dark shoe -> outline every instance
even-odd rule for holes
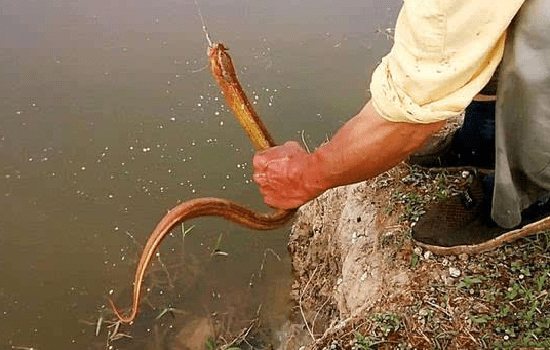
[[[485,242],[511,230],[498,226],[490,217],[494,184],[494,174],[484,175],[478,174],[461,195],[451,197],[444,201],[435,202],[413,228],[412,233],[413,239],[424,244],[441,247],[450,247],[462,245],[472,245]],[[522,212],[522,222],[519,227],[535,222],[550,215],[550,194],[541,198]]]
[[[463,125],[454,133],[440,137],[435,137],[426,144],[422,150],[410,156],[409,163],[413,165],[418,165],[426,167],[449,167],[472,166],[488,169],[494,169],[495,161],[495,112],[496,102],[492,101],[486,102],[474,101],[466,108],[464,121]]]
[[[426,244],[445,247],[476,244],[493,238],[507,231],[494,223],[490,218],[491,199],[492,195],[484,190],[484,175],[478,175],[468,187],[460,194],[434,203],[428,208],[426,213],[413,228],[412,233],[413,239]]]

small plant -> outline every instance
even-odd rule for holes
[[[380,314],[376,314],[371,317],[377,324],[376,328],[381,330],[384,337],[386,337],[393,331],[397,331],[400,327],[399,318],[397,314],[391,313],[384,313]]]
[[[479,284],[486,280],[487,280],[487,278],[482,276],[476,277],[466,276],[461,280],[457,286],[459,288],[465,288],[469,289],[470,288],[474,285]]]
[[[419,220],[421,216],[424,212],[423,207],[426,201],[423,196],[414,192],[410,192],[412,193],[406,194],[401,196],[400,202],[404,204],[405,207],[403,213],[399,218],[400,221],[410,221],[415,222]]]
[[[436,195],[440,200],[445,201],[447,200],[449,195],[446,183],[447,180],[445,174],[442,174],[440,177],[438,174],[437,181],[437,190]]]
[[[205,345],[206,349],[211,350],[215,350],[216,346],[216,344],[214,340],[210,339],[207,340]]]
[[[411,255],[411,260],[410,265],[411,269],[414,269],[417,265],[419,261],[419,255],[417,254],[413,251]]]
[[[376,342],[367,337],[363,336],[359,332],[355,331],[354,333],[355,339],[354,349],[357,350],[367,350],[371,348],[372,346],[376,344]]]
[[[484,324],[492,320],[493,318],[492,316],[488,315],[482,315],[480,316],[470,316],[471,321],[477,324]]]
[[[542,273],[535,277],[534,279],[537,289],[537,291],[541,292],[544,286],[545,286],[546,278],[550,273],[550,269],[544,269]]]

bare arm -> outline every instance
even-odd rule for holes
[[[400,123],[388,122],[379,115],[369,101],[359,113],[345,124],[336,134],[331,141],[319,148],[313,154],[307,154],[297,142],[288,142],[283,145],[257,154],[254,158],[254,179],[259,185],[265,201],[269,206],[285,209],[295,208],[314,198],[330,188],[353,183],[372,178],[396,165],[421,146],[429,136],[443,126],[444,122],[428,124]]]

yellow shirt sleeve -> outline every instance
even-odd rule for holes
[[[393,48],[373,73],[370,88],[374,108],[386,120],[397,122],[429,123],[444,120],[461,113],[490,79],[502,58],[507,27],[525,0],[405,0],[397,20]]]

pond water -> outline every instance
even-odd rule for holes
[[[34,1],[4,0],[0,3],[0,266],[0,345],[15,349],[125,349],[149,347],[174,327],[173,319],[213,313],[237,320],[261,319],[263,327],[276,328],[290,313],[287,297],[292,279],[286,246],[289,227],[269,232],[253,232],[216,219],[199,219],[185,224],[185,230],[194,226],[184,237],[179,226],[162,246],[147,282],[148,292],[138,321],[123,331],[133,337],[107,343],[107,324],[96,330],[97,318],[110,318],[107,298],[113,297],[121,307],[127,306],[136,262],[144,242],[160,218],[171,207],[184,200],[204,196],[228,197],[257,209],[267,210],[251,178],[252,145],[231,115],[207,67],[206,42],[193,0],[38,0]],[[368,97],[367,83],[378,61],[391,46],[390,36],[401,1],[350,0],[330,1],[207,0],[199,2],[211,36],[229,46],[240,80],[275,140],[303,139],[312,148],[320,144],[361,108]],[[168,307],[178,309],[156,319]],[[228,255],[212,255],[216,247]],[[238,332],[241,326],[235,320],[233,331]]]

